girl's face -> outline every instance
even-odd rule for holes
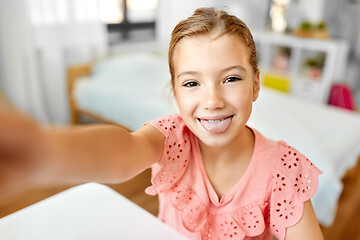
[[[189,128],[199,139],[203,143],[208,146],[215,147],[222,147],[239,138],[244,134],[244,130],[252,109],[252,102],[257,99],[259,90],[259,73],[254,73],[253,69],[249,62],[249,51],[239,38],[230,34],[224,34],[219,37],[216,33],[206,34],[183,38],[177,45],[174,51],[173,63],[174,65],[174,94],[179,110],[184,122]]]

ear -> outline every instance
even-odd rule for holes
[[[253,101],[254,103],[257,99],[259,95],[260,87],[260,72],[258,69],[257,71],[254,75],[253,90]]]

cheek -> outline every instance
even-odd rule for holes
[[[178,105],[178,106],[181,112],[183,112],[185,114],[189,114],[193,112],[195,108],[194,104],[193,103],[189,101],[184,100],[179,104]]]
[[[187,96],[187,94],[184,94],[180,91],[179,90],[175,96],[175,99],[178,107],[181,113],[185,113],[189,111],[191,111],[192,106],[194,101],[192,100],[191,96]]]
[[[251,104],[253,99],[252,88],[248,87],[241,87],[234,91],[231,91],[227,93],[226,94],[228,100],[236,105],[241,106],[247,106],[249,102]]]

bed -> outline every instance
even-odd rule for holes
[[[284,140],[302,152],[310,159],[324,172],[319,179],[319,188],[313,199],[314,208],[319,222],[324,226],[330,226],[334,220],[338,201],[344,187],[341,180],[348,170],[357,165],[357,161],[360,155],[360,114],[337,108],[297,98],[288,94],[262,87],[260,93],[259,99],[255,102],[253,112],[248,124],[262,132],[265,136],[278,140]],[[145,122],[166,114],[178,112],[171,98],[169,82],[170,78],[166,58],[161,54],[149,52],[133,52],[119,55],[105,59],[99,62],[77,66],[73,66],[68,69],[68,93],[71,112],[71,120],[73,124],[79,123],[79,115],[86,115],[92,118],[105,122],[118,124],[130,130],[136,130]]]
[[[79,115],[84,115],[105,122],[120,124],[130,130],[135,130],[141,127],[144,122],[152,120],[160,116],[177,111],[171,97],[170,77],[166,60],[164,56],[160,53],[146,52],[133,52],[129,53],[125,53],[119,56],[111,57],[97,63],[74,66],[68,69],[68,80],[69,100],[71,116],[71,122],[75,124],[79,121]]]

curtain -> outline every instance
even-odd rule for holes
[[[0,0],[0,87],[15,105],[40,121],[53,124],[68,124],[69,116],[66,87],[66,70],[69,65],[92,61],[107,54],[107,36],[106,27],[99,19],[99,0],[14,0],[10,1]]]

